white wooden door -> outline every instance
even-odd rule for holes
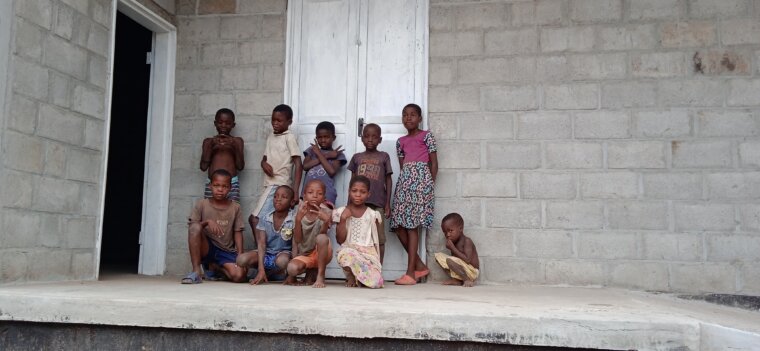
[[[288,46],[285,101],[293,107],[295,115],[294,124],[299,136],[299,145],[305,149],[314,136],[316,124],[325,119],[336,124],[337,138],[335,146],[343,145],[348,159],[355,153],[364,151],[359,135],[358,119],[363,118],[366,123],[377,123],[383,128],[383,141],[379,148],[392,156],[394,187],[399,171],[395,148],[396,140],[407,133],[401,123],[401,109],[410,101],[419,104],[426,112],[427,94],[427,34],[428,0],[295,0],[288,3]],[[383,275],[388,280],[399,278],[405,272],[407,256],[396,236],[387,232],[387,238]],[[338,195],[337,206],[345,205],[350,173],[344,168],[336,180]],[[329,278],[342,278],[343,274],[333,259],[327,273]],[[421,236],[421,256],[425,258],[424,232]]]

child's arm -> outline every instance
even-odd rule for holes
[[[296,194],[296,200],[298,197],[299,191],[302,179],[303,172],[303,168],[300,156],[292,156],[292,161],[294,165],[294,177],[293,190]]]
[[[332,215],[332,211],[326,210],[319,208],[318,211],[318,218],[322,220],[323,223],[321,229],[319,233],[322,234],[327,234],[328,231],[331,224]]]
[[[468,264],[472,264],[473,258],[474,245],[469,238],[463,237],[459,240],[464,240],[464,245],[463,251],[459,250],[456,246],[451,240],[447,240],[446,247],[451,251],[452,255],[461,259]]]
[[[318,160],[315,155],[317,154],[321,154],[318,147],[316,144],[312,144],[311,148],[312,152],[310,155],[308,152],[304,152],[303,168],[306,172],[307,171],[316,166],[320,164],[319,158]],[[314,150],[316,147],[316,151]],[[308,148],[307,151],[309,150]]]
[[[262,169],[267,176],[272,177],[274,176],[273,169],[271,165],[267,162],[267,156],[263,155],[262,159],[260,164]]]
[[[258,262],[258,270],[257,275],[249,283],[256,285],[263,282],[267,282],[266,272],[264,268],[264,259],[266,251],[266,235],[264,231],[259,229],[254,229],[254,235],[256,239],[257,244]]]
[[[304,217],[308,211],[308,203],[302,202],[299,206],[298,210],[296,215],[292,241],[292,256],[294,257],[298,255],[298,244],[302,243],[303,237],[301,223]]]
[[[200,163],[200,169],[203,171],[207,171],[211,163],[212,151],[213,138],[207,138],[203,140],[202,147],[202,153]]]
[[[242,230],[236,230],[234,233],[234,240],[237,252],[238,255],[243,254],[244,247],[243,244],[243,234]]]
[[[385,215],[386,217],[390,217],[391,208],[392,186],[392,174],[388,173],[390,174],[386,174],[385,178],[386,200],[384,209]]]
[[[438,170],[438,167],[437,152],[431,152],[433,153],[429,153],[430,166],[430,170],[433,182],[435,182]]]
[[[243,170],[245,165],[244,154],[244,143],[243,139],[239,137],[235,137],[233,140],[233,144],[235,148],[235,165],[238,170]]]
[[[348,231],[346,223],[349,217],[353,215],[349,207],[345,207],[341,214],[340,219],[336,228],[336,240],[338,244],[342,244],[346,241]]]

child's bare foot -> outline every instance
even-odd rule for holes
[[[475,284],[475,282],[471,280],[465,280],[463,283],[463,287],[473,287]]]
[[[304,285],[309,285],[314,284],[317,279],[317,270],[315,269],[307,269],[305,275],[303,279],[300,283]]]
[[[325,288],[325,278],[323,277],[317,277],[316,282],[311,286],[314,288]]]
[[[467,274],[466,270],[462,266],[451,259],[447,259],[447,263],[450,270],[458,274],[460,277],[467,278]]]
[[[356,279],[350,268],[344,266],[343,270],[344,274],[346,277],[346,281],[345,286],[348,287],[356,287],[358,286],[356,280]]]
[[[449,285],[460,286],[464,283],[463,282],[457,279],[452,278],[446,280],[441,283],[443,285]]]

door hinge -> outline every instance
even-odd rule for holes
[[[146,64],[150,65],[151,64],[153,63],[153,53],[151,52],[147,52],[146,55]]]

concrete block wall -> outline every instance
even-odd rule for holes
[[[102,168],[109,39],[111,31],[111,0],[60,1],[56,0],[20,0],[11,2],[10,46],[7,81],[1,82],[7,90],[0,133],[2,162],[0,168],[0,282],[87,279],[95,278],[96,241]]]
[[[259,165],[266,137],[271,131],[269,120],[272,109],[283,100],[286,23],[286,0],[181,0],[176,3],[178,40],[174,130],[168,237],[167,274],[185,274],[190,267],[187,245],[187,218],[193,203],[202,197],[204,180],[208,176],[199,169],[202,139],[217,134],[213,125],[214,113],[221,107],[231,108],[236,114],[236,126],[231,134],[244,138],[246,167],[240,176],[243,213],[246,219],[259,192],[261,170]],[[246,224],[246,244],[253,245],[250,230]]]
[[[437,187],[437,219],[454,210],[465,216],[466,228],[481,252],[481,283],[526,283],[613,286],[645,290],[756,294],[760,292],[760,72],[760,2],[749,0],[588,0],[467,1],[431,0],[430,17],[429,125],[438,138],[441,173]],[[445,248],[439,228],[430,233],[428,249],[431,253]]]

